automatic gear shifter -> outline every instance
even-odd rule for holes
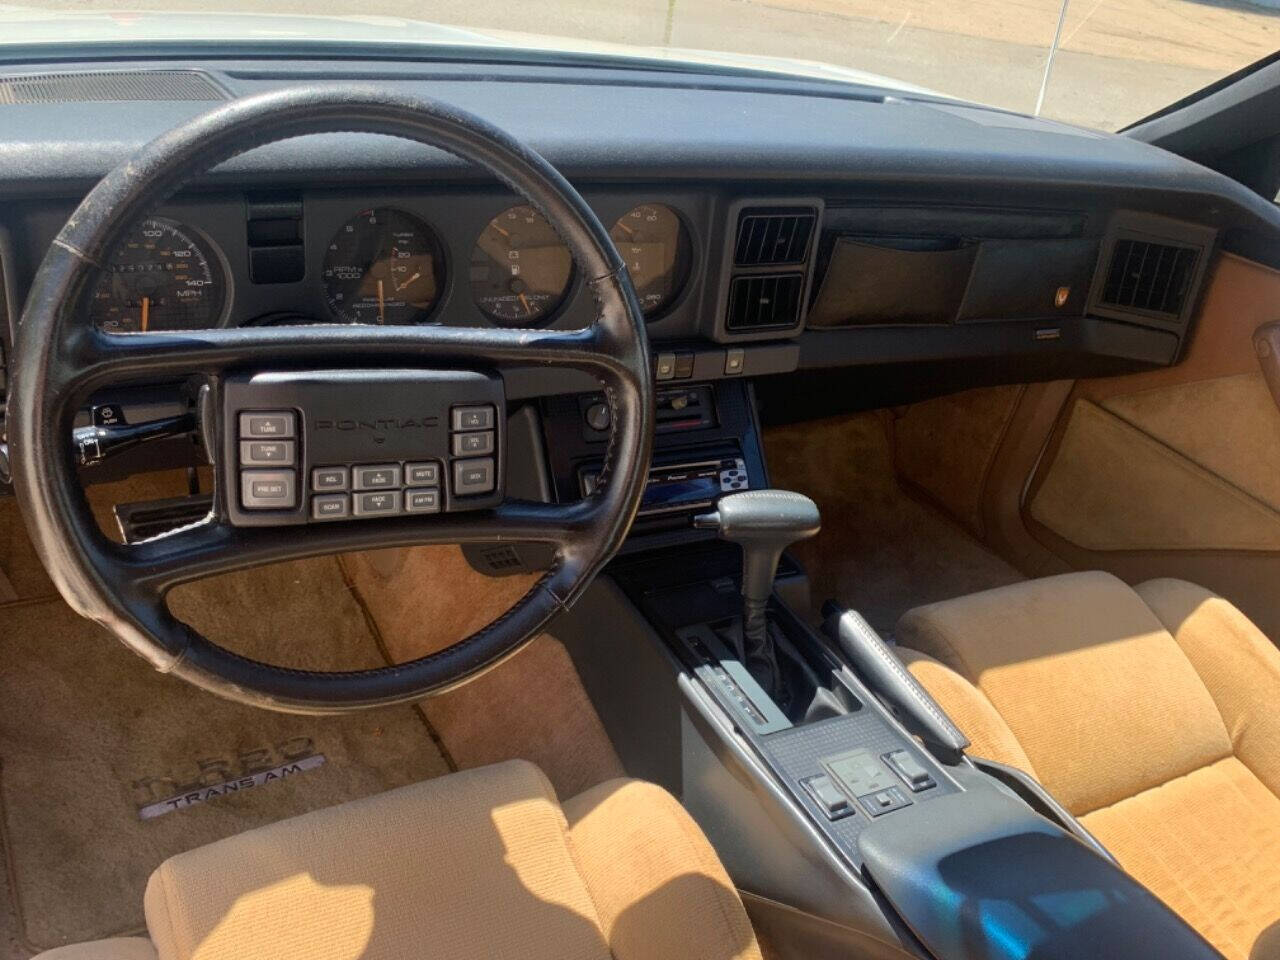
[[[781,693],[780,674],[766,611],[781,553],[792,543],[815,535],[820,527],[820,513],[815,503],[808,497],[789,491],[765,489],[731,494],[719,499],[716,512],[694,517],[694,527],[717,530],[720,539],[739,544],[743,552],[742,592],[744,602],[741,657],[750,673],[773,698],[779,699]]]

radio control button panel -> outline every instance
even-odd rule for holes
[[[487,508],[500,504],[503,495],[505,398],[500,377],[472,371],[373,370],[326,370],[248,374],[229,378],[224,384],[222,402],[227,433],[221,446],[228,514],[235,525],[256,526],[363,520],[427,515]]]

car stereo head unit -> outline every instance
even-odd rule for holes
[[[638,513],[641,517],[695,510],[712,505],[721,495],[750,488],[744,461],[740,458],[727,457],[652,467]],[[587,468],[580,473],[581,489],[584,496],[589,495],[595,488],[599,474],[598,468]]]

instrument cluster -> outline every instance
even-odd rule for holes
[[[209,328],[236,322],[325,322],[388,325],[442,322],[442,301],[460,296],[468,299],[480,322],[513,327],[538,327],[554,323],[571,299],[578,279],[570,252],[551,225],[534,207],[520,203],[501,211],[480,228],[467,257],[455,256],[437,230],[421,215],[391,204],[360,210],[344,221],[324,246],[317,270],[308,270],[306,281],[318,284],[327,316],[311,316],[304,312],[232,321],[233,274],[223,249],[195,225],[156,215],[143,220],[119,243],[100,276],[89,307],[91,321],[110,332],[152,332]],[[618,217],[610,232],[629,270],[647,320],[658,319],[667,314],[688,281],[693,255],[689,230],[679,212],[662,203],[642,203]],[[465,263],[466,278],[449,276],[453,263]]]

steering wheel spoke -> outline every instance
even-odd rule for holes
[[[604,346],[598,327],[564,331],[438,326],[377,326],[316,325],[234,328],[162,333],[108,333],[92,329],[76,339],[74,357],[78,374],[74,385],[79,392],[127,379],[149,379],[195,375],[215,376],[232,368],[261,363],[268,356],[273,364],[294,366],[327,364],[348,367],[363,365],[423,365],[546,366],[581,370],[604,376],[619,374],[619,362]]]

